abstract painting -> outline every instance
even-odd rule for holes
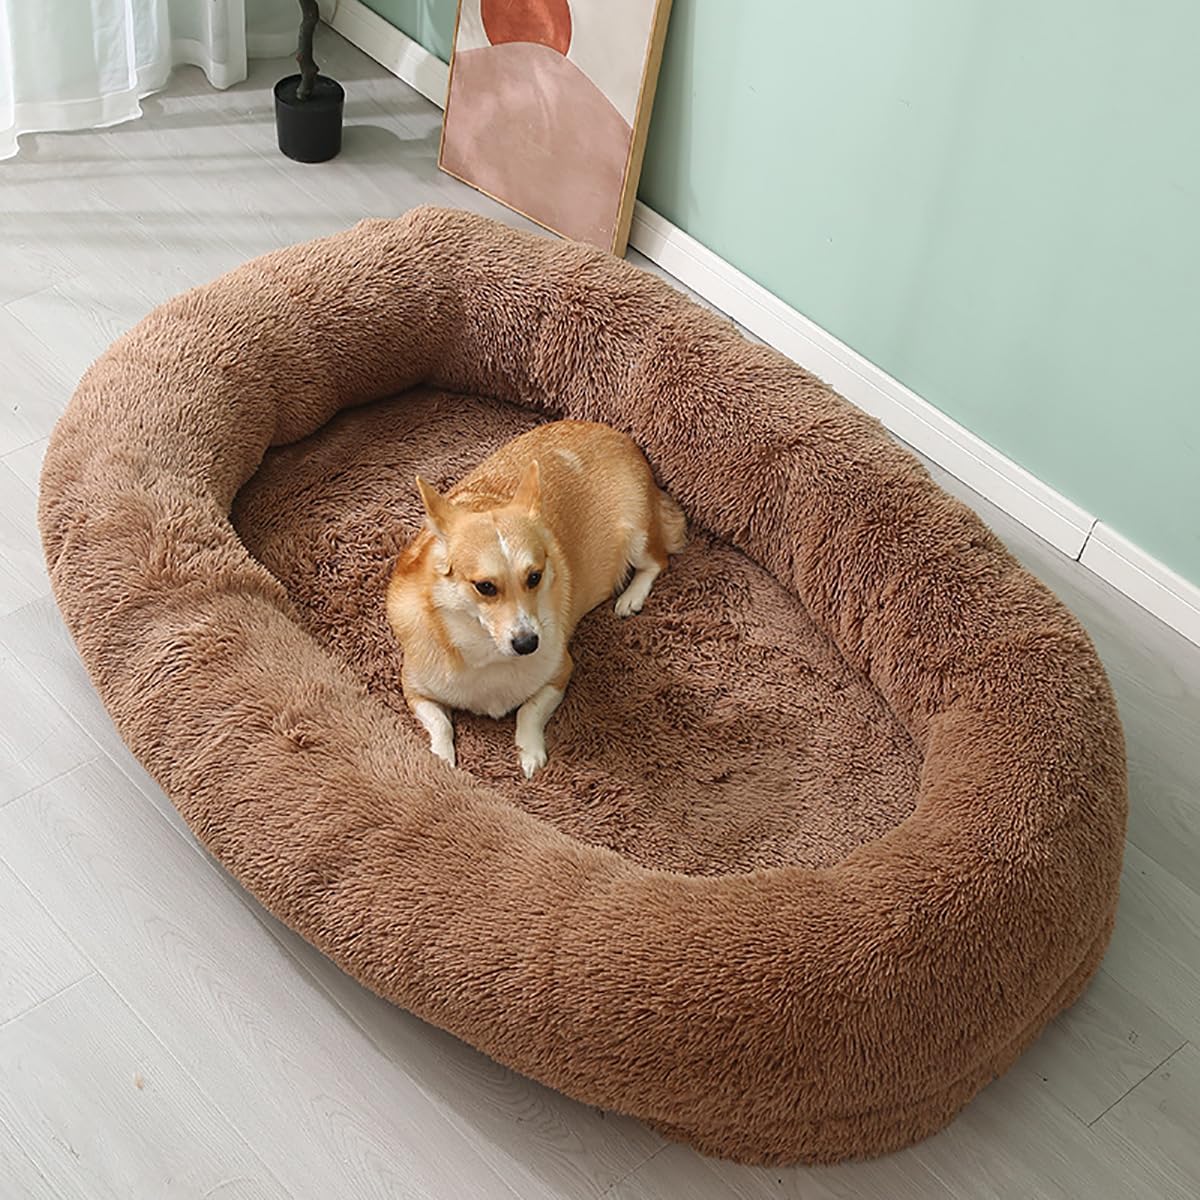
[[[668,16],[669,0],[460,0],[439,161],[444,170],[559,234],[624,254]]]

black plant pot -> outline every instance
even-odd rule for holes
[[[300,76],[296,74],[281,79],[274,87],[275,107],[278,147],[283,154],[296,161],[311,163],[327,161],[338,154],[341,147],[343,110],[345,94],[341,84],[324,76],[317,76],[311,96],[306,101],[298,101],[296,97]]]

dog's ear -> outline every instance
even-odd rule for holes
[[[418,475],[416,482],[430,527],[441,538],[446,535],[453,516],[454,504]]]
[[[532,517],[539,514],[541,501],[540,468],[537,460],[533,460],[526,469],[511,502],[512,506],[526,510]]]

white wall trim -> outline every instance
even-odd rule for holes
[[[1200,646],[1200,588],[1180,576],[1100,520],[1085,545],[1080,561],[1088,568],[1193,642]]]
[[[1200,590],[949,417],[641,202],[636,203],[629,244],[755,336],[814,373],[851,402],[878,418],[889,430],[1071,558],[1075,559],[1200,646]],[[439,107],[444,107],[449,67],[358,0],[339,0],[330,23],[340,34]]]

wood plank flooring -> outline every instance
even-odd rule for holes
[[[1089,626],[1116,685],[1129,740],[1132,804],[1123,901],[1111,952],[1085,997],[944,1133],[889,1159],[825,1169],[747,1169],[705,1160],[634,1121],[595,1111],[521,1078],[364,991],[257,906],[198,847],[165,797],[125,749],[91,688],[50,598],[34,526],[37,478],[46,438],[81,371],[111,340],[164,298],[269,249],[424,202],[458,205],[524,223],[435,169],[439,112],[324,28],[322,60],[348,89],[346,150],[335,163],[302,167],[274,151],[269,87],[289,63],[257,63],[247,84],[219,94],[195,70],[178,71],[166,93],[146,100],[143,120],[104,131],[25,138],[21,156],[0,166],[0,345],[6,380],[0,412],[0,1198],[339,1197],[706,1198],[1198,1197],[1200,1181],[1200,651],[934,467],[938,480],[973,506]]]

